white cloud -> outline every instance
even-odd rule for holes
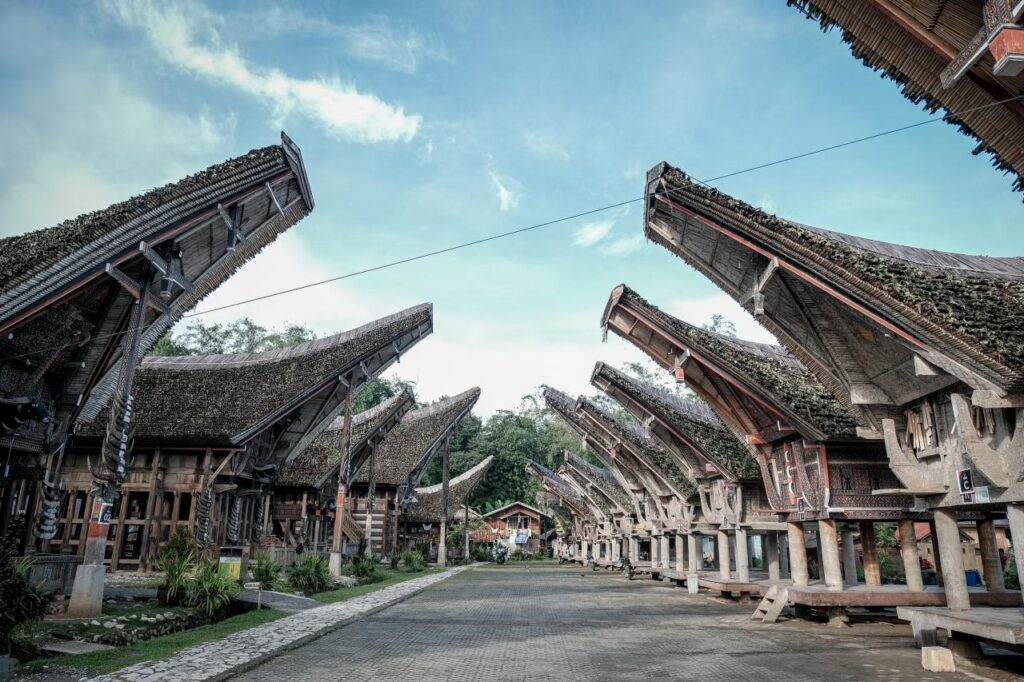
[[[499,210],[503,212],[507,212],[517,207],[519,203],[519,193],[508,187],[507,185],[512,184],[510,180],[499,175],[491,169],[489,175],[497,193],[497,198],[499,202]]]
[[[570,160],[570,155],[563,145],[547,137],[531,132],[523,133],[523,140],[528,149],[538,156],[544,158],[566,161]]]
[[[159,3],[148,0],[105,0],[104,7],[124,25],[142,31],[163,58],[184,71],[233,88],[257,98],[271,109],[277,126],[293,114],[300,114],[317,122],[331,135],[359,142],[407,141],[416,135],[422,119],[417,115],[406,115],[402,108],[386,103],[374,95],[358,92],[353,85],[341,83],[337,78],[313,80],[295,78],[276,68],[262,69],[251,66],[235,46],[224,44],[216,27],[224,24],[223,18],[213,13],[200,3],[187,0]]]
[[[610,233],[614,227],[615,223],[615,219],[609,219],[605,220],[586,223],[573,232],[573,244],[586,248],[604,240]]]
[[[631,254],[641,249],[644,244],[644,235],[636,234],[631,236],[618,238],[610,242],[606,242],[598,247],[604,255],[623,256]]]
[[[667,309],[671,314],[692,324],[699,325],[709,322],[714,314],[720,314],[735,324],[737,336],[743,339],[764,343],[777,344],[777,339],[766,329],[757,322],[755,318],[725,293],[704,298],[690,299],[679,299],[668,305]]]

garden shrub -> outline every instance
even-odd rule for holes
[[[427,566],[426,560],[420,552],[414,551],[407,551],[402,554],[402,563],[406,570],[414,572],[421,572],[425,570]]]
[[[1004,569],[1004,578],[1006,590],[1016,590],[1020,589],[1020,583],[1013,548],[1009,548],[1006,552],[1006,563]]]
[[[27,574],[31,564],[31,558],[18,558],[14,557],[13,544],[0,537],[0,602],[3,606],[0,610],[0,654],[8,654],[15,653],[16,646],[13,637],[14,628],[23,623],[41,619],[45,613],[49,597],[27,581]]]
[[[332,583],[328,562],[324,557],[314,554],[306,553],[289,572],[289,582],[295,588],[307,593],[315,593],[325,591]]]
[[[389,576],[388,572],[381,567],[375,567],[357,578],[358,584],[363,585],[382,582],[388,578]]]
[[[202,561],[195,568],[187,583],[187,604],[207,615],[212,616],[226,607],[238,593],[240,589],[237,582],[221,574],[218,563],[213,561]]]

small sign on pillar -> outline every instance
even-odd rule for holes
[[[956,475],[958,491],[961,495],[964,502],[970,502],[974,499],[975,490],[972,471],[969,469],[961,469],[956,471]]]

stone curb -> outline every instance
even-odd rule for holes
[[[340,628],[408,599],[445,580],[481,564],[476,563],[450,569],[442,573],[416,578],[352,599],[299,612],[271,622],[231,634],[223,639],[198,645],[178,652],[167,660],[141,662],[102,676],[91,678],[90,682],[153,682],[171,680],[186,680],[198,682],[218,682],[252,669],[281,654],[293,650]],[[302,630],[302,621],[325,619],[318,627],[315,623],[305,634],[286,641],[274,642],[244,641],[258,639],[258,635],[291,630],[290,625]],[[380,597],[380,593],[393,588],[399,593],[383,602],[375,603]],[[239,653],[231,648],[236,643],[247,643],[256,648]],[[333,611],[339,612],[337,620],[329,620]],[[225,661],[229,662],[227,666],[216,665]]]

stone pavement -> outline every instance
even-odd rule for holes
[[[291,613],[320,607],[324,605],[312,598],[287,593],[272,591],[263,591],[263,602],[264,606]],[[259,599],[258,591],[254,589],[248,589],[243,591],[235,598],[239,601],[257,604]]]
[[[267,682],[293,678],[310,682],[353,679],[421,682],[439,680],[703,680],[832,680],[942,680],[969,679],[959,675],[924,672],[908,626],[874,623],[838,629],[798,620],[768,625],[749,621],[755,604],[738,605],[648,580],[625,581],[620,575],[547,564],[513,564],[478,568],[271,660],[239,676],[244,680]]]
[[[279,653],[306,643],[347,623],[398,602],[469,568],[459,567],[440,573],[431,574],[386,587],[363,596],[313,609],[304,610],[276,621],[235,633],[222,639],[183,650],[166,660],[140,663],[101,677],[94,678],[94,682],[146,682],[188,680],[220,680],[253,666]],[[289,671],[284,677],[290,677],[297,671]]]

